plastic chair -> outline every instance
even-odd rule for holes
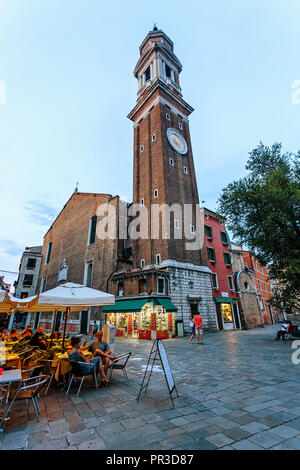
[[[118,356],[111,362],[109,366],[110,372],[109,380],[110,380],[112,376],[113,370],[122,370],[124,378],[127,384],[129,383],[128,377],[125,369],[128,361],[132,353],[128,352],[129,353],[122,354]]]
[[[92,366],[92,372],[83,374],[80,370],[80,365],[85,365],[88,363],[84,362],[79,362],[69,361],[71,365],[72,370],[72,374],[70,380],[67,390],[66,395],[68,396],[71,385],[74,379],[80,381],[80,384],[77,392],[76,399],[79,395],[85,378],[92,375],[94,378],[96,386],[96,389],[98,389],[97,375],[95,365],[96,364],[90,363],[90,366]]]

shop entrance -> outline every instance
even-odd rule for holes
[[[62,319],[62,313],[61,311],[57,311],[56,317],[55,321],[54,330],[55,331],[59,332],[60,330]]]
[[[80,329],[80,334],[88,334],[88,311],[86,310],[81,312]]]
[[[224,330],[230,330],[234,329],[234,322],[232,310],[231,305],[230,303],[221,303],[220,305],[223,321],[224,326]]]

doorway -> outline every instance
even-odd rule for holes
[[[80,327],[80,334],[88,334],[88,310],[86,310],[81,312]]]
[[[62,311],[57,311],[54,327],[54,331],[55,331],[59,332],[60,330],[62,319]]]

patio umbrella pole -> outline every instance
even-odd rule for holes
[[[65,351],[65,338],[66,332],[67,318],[70,311],[70,307],[68,307],[66,308],[65,319],[64,325],[63,340],[63,351]]]
[[[53,335],[56,321],[57,313],[57,309],[55,309],[54,312],[54,318],[52,330],[51,340],[50,347],[52,347],[53,339]]]

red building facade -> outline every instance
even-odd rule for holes
[[[268,271],[265,266],[261,266],[252,253],[248,251],[244,251],[243,256],[245,267],[249,269],[249,272],[255,284],[255,285],[259,299],[263,319],[265,325],[270,325],[278,322],[278,317],[274,309],[270,304],[270,300],[273,295],[273,287],[268,275]]]
[[[218,326],[219,330],[235,329],[241,327],[236,295],[230,250],[230,239],[226,232],[225,219],[216,213],[205,208],[204,211],[204,241],[208,267],[212,272],[211,278],[213,295],[216,307]]]

